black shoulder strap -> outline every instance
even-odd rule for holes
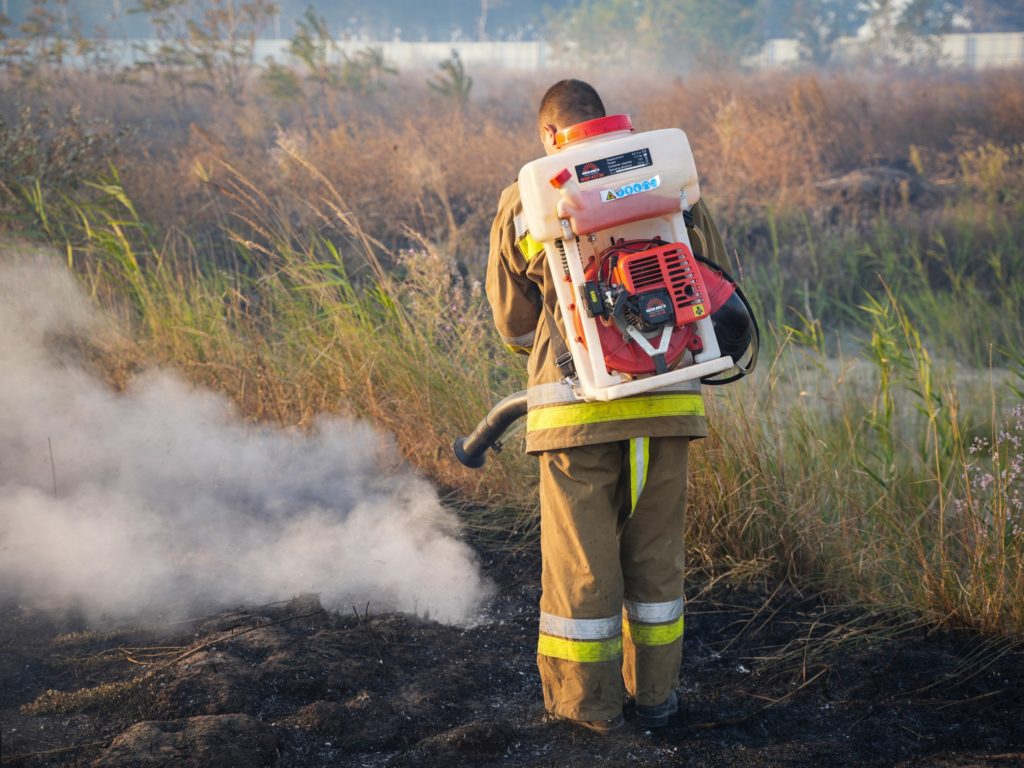
[[[572,354],[568,349],[565,340],[559,330],[555,318],[545,302],[544,307],[545,317],[548,327],[552,345],[556,356],[555,361],[561,373],[567,378],[575,378],[576,372]]]

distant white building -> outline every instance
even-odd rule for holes
[[[913,38],[907,46],[886,51],[885,55],[893,60],[906,63],[927,62],[937,65],[955,68],[980,69],[1024,66],[1024,32],[1006,32],[1002,33],[961,33]],[[795,39],[781,38],[767,41],[759,53],[745,60],[748,65],[760,68],[782,68],[796,66],[801,63],[799,42]],[[873,42],[864,38],[844,37],[836,42],[837,57],[838,61],[853,61],[878,55]]]
[[[423,69],[435,69],[438,63],[449,58],[454,50],[467,67],[488,67],[518,71],[534,71],[546,68],[548,57],[548,45],[538,41],[506,42],[497,41],[478,42],[468,41],[446,42],[428,42],[341,40],[335,42],[339,53],[350,56],[369,47],[380,49],[386,61],[402,70]],[[288,60],[289,40],[264,39],[256,41],[254,57],[258,63],[271,56],[281,63]]]
[[[369,47],[381,49],[385,60],[403,71],[436,69],[438,63],[449,58],[454,49],[468,69],[499,69],[522,72],[539,71],[559,66],[552,45],[541,41],[429,42],[337,40],[338,53],[350,56]],[[882,53],[889,60],[906,63],[926,63],[957,68],[981,69],[1024,65],[1024,32],[982,34],[962,33],[900,40],[900,45]],[[802,63],[800,45],[795,38],[779,38],[767,41],[759,52],[743,60],[747,66],[762,69],[794,67]],[[123,66],[130,65],[149,56],[162,45],[158,40],[107,41],[111,62]],[[836,42],[836,60],[852,62],[877,60],[880,53],[876,42],[863,38],[846,37]],[[271,57],[282,63],[287,62],[290,41],[286,39],[260,39],[255,42],[254,59],[259,64]],[[73,65],[83,63],[82,57],[71,55],[66,58]]]
[[[800,62],[800,48],[799,41],[793,38],[775,38],[767,41],[758,54],[745,60],[748,65],[760,68],[777,68],[791,66]]]
[[[1024,32],[976,34],[952,34],[941,36],[939,44],[941,48],[940,60],[956,66],[964,66],[976,69],[1017,66],[1024,63]]]

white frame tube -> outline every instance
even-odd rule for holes
[[[696,322],[696,332],[703,345],[702,351],[695,356],[695,363],[661,374],[653,374],[635,379],[628,379],[621,374],[608,374],[596,320],[581,309],[578,313],[586,345],[577,341],[574,319],[577,303],[581,300],[580,289],[585,282],[582,259],[576,239],[568,220],[561,220],[562,244],[569,275],[567,280],[561,254],[556,242],[544,242],[545,250],[567,336],[566,342],[574,360],[578,382],[576,389],[577,396],[586,401],[608,401],[661,388],[715,374],[731,368],[734,364],[732,358],[721,354],[710,316]],[[693,251],[680,213],[670,218],[670,225],[675,241],[684,243]],[[558,329],[552,328],[550,333],[556,333]]]

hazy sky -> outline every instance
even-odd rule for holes
[[[454,38],[478,39],[482,19],[486,36],[501,39],[534,37],[542,21],[545,6],[556,11],[570,5],[566,0],[437,0],[427,3],[416,0],[379,0],[373,4],[354,0],[335,0],[331,2],[303,0],[276,0],[280,16],[267,24],[266,36],[290,37],[295,31],[294,23],[310,5],[327,21],[332,33],[338,36],[359,35],[389,40],[397,35],[406,40],[450,40]],[[148,36],[151,32],[143,15],[128,13],[138,0],[73,0],[68,6],[83,19],[88,29],[100,24],[118,36]],[[22,22],[32,5],[31,0],[0,0],[8,15],[15,24]]]

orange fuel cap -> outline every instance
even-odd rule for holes
[[[624,114],[618,114],[595,119],[572,125],[557,132],[555,136],[555,146],[559,148],[569,143],[611,132],[622,131],[632,131],[633,127],[629,116]]]

